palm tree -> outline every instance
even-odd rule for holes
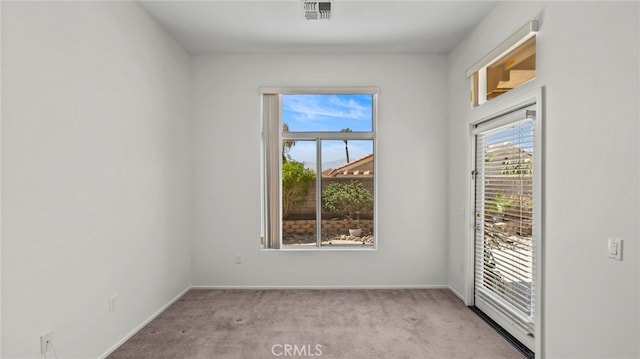
[[[293,140],[286,140],[282,141],[282,159],[283,163],[288,161],[288,153],[292,147],[294,147],[296,142]],[[285,133],[289,132],[289,128],[287,123],[283,123],[282,128],[282,132]]]
[[[348,147],[348,140],[346,140],[346,139],[342,141],[345,143],[346,160],[346,163],[350,163]],[[340,130],[344,133],[349,133],[353,131],[349,128],[344,128]]]

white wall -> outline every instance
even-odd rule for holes
[[[190,285],[191,146],[189,58],[185,51],[160,28],[137,4],[120,2],[98,3],[79,2],[23,3],[2,2],[2,310],[2,358],[39,358],[39,336],[49,330],[54,330],[54,344],[59,358],[97,358]],[[118,293],[117,312],[107,313],[107,297]]]
[[[52,329],[59,358],[98,357],[190,284],[210,286],[449,286],[464,295],[467,243],[464,213],[468,194],[468,124],[475,116],[468,106],[468,84],[463,71],[531,18],[541,19],[538,47],[538,86],[546,85],[545,260],[545,353],[547,358],[608,357],[638,357],[639,314],[639,175],[640,149],[638,145],[639,3],[500,3],[450,56],[398,55],[303,56],[299,55],[228,55],[196,57],[190,64],[187,54],[136,5],[129,3],[2,3],[2,231],[2,353],[4,358],[39,358],[39,335]],[[260,87],[264,86],[379,86],[378,160],[379,250],[366,252],[260,252]],[[606,237],[615,235],[625,240],[625,260],[619,263],[606,258]],[[118,293],[118,311],[108,314],[106,297]],[[190,92],[194,91],[192,139]],[[242,254],[243,264],[234,265],[234,254]]]
[[[413,286],[446,285],[446,121],[446,65],[444,56],[392,55],[307,56],[297,55],[222,55],[197,57],[193,64],[195,103],[195,237],[192,248],[193,284],[203,286],[310,286],[314,287],[365,286]],[[378,251],[263,252],[258,249],[261,231],[261,107],[260,86],[359,86],[380,86],[377,158],[379,245]],[[234,254],[242,255],[243,264],[234,264]]]
[[[465,70],[529,20],[537,18],[541,23],[537,44],[538,78],[532,86],[546,86],[545,156],[544,269],[543,285],[544,307],[544,353],[546,358],[639,358],[639,237],[639,144],[639,38],[639,3],[571,2],[551,3],[501,2],[449,56],[449,164],[449,284],[463,294],[466,286],[465,267],[468,240],[464,219],[458,215],[467,204],[469,149],[468,124],[475,116],[469,105],[469,86],[464,74]],[[607,259],[606,240],[610,235],[624,239],[624,262]]]

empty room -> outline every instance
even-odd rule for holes
[[[360,0],[162,1],[4,1],[0,2],[1,35],[0,356],[7,359],[56,358],[90,359],[97,358],[473,358],[628,359],[640,357],[640,1],[364,1]]]

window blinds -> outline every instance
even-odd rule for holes
[[[495,305],[498,309],[522,327],[529,333],[533,333],[534,283],[533,279],[535,255],[533,237],[534,202],[533,187],[535,111],[521,109],[494,124],[489,123],[480,125],[474,131],[476,140],[475,197],[475,295]]]
[[[280,236],[281,232],[280,221],[280,187],[279,164],[281,160],[280,145],[280,133],[281,129],[280,112],[280,96],[276,94],[263,94],[263,140],[266,144],[265,159],[266,174],[265,179],[266,209],[265,217],[266,229],[266,242],[263,244],[264,248],[276,249],[280,248]]]

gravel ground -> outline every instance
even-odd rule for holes
[[[327,235],[323,237],[322,244],[325,245],[349,245],[358,244],[373,245],[374,237],[369,233],[363,233],[363,235],[359,237],[342,234]],[[316,241],[315,236],[306,234],[307,235],[288,235],[283,238],[283,245],[315,245]]]

